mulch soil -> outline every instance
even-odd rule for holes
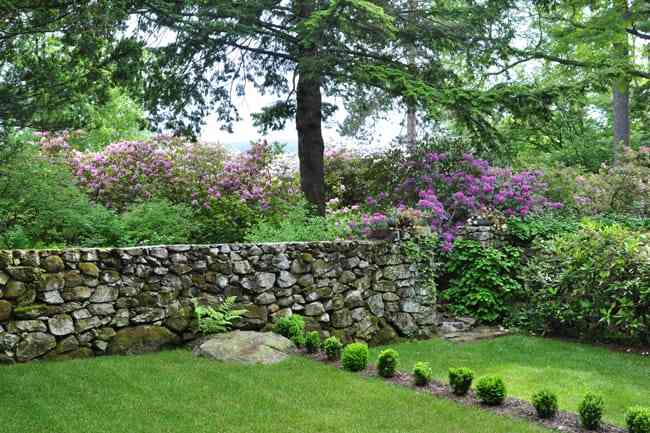
[[[527,401],[520,399],[508,397],[501,406],[489,406],[480,402],[472,390],[465,396],[458,396],[452,393],[447,385],[439,381],[434,380],[424,387],[416,386],[411,375],[403,372],[397,372],[393,378],[383,378],[379,376],[374,365],[369,365],[367,369],[359,373],[362,377],[382,379],[395,385],[410,388],[418,392],[428,393],[436,397],[448,399],[462,405],[492,412],[500,415],[523,419],[532,423],[539,424],[547,428],[563,432],[578,433],[594,432],[581,427],[578,415],[572,412],[560,411],[553,419],[540,419],[536,414],[534,407]],[[304,354],[310,358],[325,363],[337,368],[342,369],[341,361],[329,361],[324,354]],[[597,431],[601,433],[626,433],[625,429],[609,424],[603,423]]]

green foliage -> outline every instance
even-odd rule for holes
[[[273,331],[293,341],[298,347],[302,347],[305,343],[305,324],[304,319],[301,315],[293,314],[291,315],[286,315],[279,318],[274,325]]]
[[[508,234],[514,243],[529,246],[536,240],[548,239],[560,234],[574,231],[579,228],[580,224],[576,219],[568,216],[548,215],[543,215],[539,216],[533,216],[525,218],[512,218],[507,221],[507,226]]]
[[[449,383],[452,390],[454,394],[461,396],[466,395],[470,388],[474,377],[474,373],[471,369],[462,367],[460,368],[449,368]]]
[[[422,362],[420,361],[415,363],[413,370],[414,381],[417,386],[425,386],[429,384],[433,376],[433,372],[428,362]]]
[[[200,244],[211,243],[225,243],[240,242],[246,237],[246,233],[260,220],[260,211],[248,205],[238,197],[232,194],[221,196],[218,201],[213,202],[210,209],[203,208],[195,213],[195,226],[192,231],[192,240]]]
[[[343,347],[342,343],[341,343],[337,337],[332,336],[325,339],[323,344],[323,348],[327,356],[330,361],[334,361],[339,359],[341,355],[341,351]]]
[[[321,339],[319,331],[312,331],[307,333],[305,337],[305,341],[304,345],[308,353],[315,353],[319,351],[321,347]]]
[[[427,289],[431,295],[434,302],[437,297],[438,264],[436,262],[439,252],[439,236],[430,233],[426,234],[417,235],[401,243],[405,253],[412,263],[416,264],[418,268],[418,282],[422,287]]]
[[[505,246],[499,249],[491,247],[484,247],[474,241],[461,240],[456,242],[452,251],[448,252],[446,270],[450,276],[448,288],[441,293],[442,300],[446,302],[449,309],[455,314],[472,316],[485,323],[494,323],[504,320],[509,314],[508,305],[521,295],[522,289],[518,274],[521,263],[520,250],[510,246]]]
[[[15,155],[10,163],[0,166],[0,248],[41,247],[51,247],[68,245],[81,246],[106,246],[119,244],[122,236],[122,226],[116,214],[100,205],[92,204],[86,195],[74,185],[70,174],[63,164],[42,157],[33,146],[26,144],[21,152]]]
[[[557,414],[558,408],[558,402],[557,395],[551,391],[545,390],[540,390],[532,395],[532,402],[533,406],[536,410],[538,417],[544,419],[548,419],[552,418]]]
[[[191,208],[178,204],[173,204],[163,198],[132,205],[122,217],[125,243],[133,245],[166,245],[184,243],[188,242],[193,228],[193,220],[194,214]]]
[[[235,296],[225,298],[221,304],[215,307],[200,305],[198,300],[194,299],[192,301],[194,305],[194,313],[197,320],[199,330],[202,334],[206,335],[226,332],[231,329],[233,322],[242,317],[247,311],[234,309],[236,298]]]
[[[388,378],[393,377],[396,371],[399,364],[399,355],[397,351],[389,348],[382,351],[379,355],[377,361],[377,366],[378,372],[380,376]]]
[[[342,355],[342,364],[344,369],[354,372],[362,371],[368,366],[368,346],[364,343],[356,343],[351,343],[344,348]]]
[[[602,397],[593,393],[587,393],[584,397],[579,406],[578,411],[580,420],[583,427],[588,430],[597,430],[600,426],[602,419],[604,404]]]
[[[247,232],[245,239],[249,242],[279,242],[322,241],[333,240],[343,237],[345,227],[338,225],[335,218],[315,216],[309,211],[305,202],[301,200],[296,204],[289,204],[277,213],[273,214],[258,222]]]
[[[506,387],[504,382],[499,376],[484,376],[479,379],[476,384],[476,393],[478,398],[485,404],[492,406],[497,406],[502,404],[506,397]]]
[[[647,236],[616,224],[607,225],[585,220],[576,232],[564,234],[539,243],[536,253],[531,258],[524,272],[527,283],[526,303],[518,314],[520,325],[534,332],[622,342],[650,342],[650,265],[648,261],[650,254],[650,242]]]
[[[650,433],[650,408],[637,406],[638,407],[633,407],[627,410],[626,415],[626,423],[629,433]]]

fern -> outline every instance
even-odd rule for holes
[[[192,300],[194,307],[194,311],[198,324],[199,331],[204,335],[220,333],[226,332],[230,330],[234,321],[242,317],[248,310],[237,310],[233,309],[236,301],[236,296],[232,296],[226,298],[220,305],[213,307],[200,305],[196,299]]]

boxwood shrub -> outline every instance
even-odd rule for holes
[[[357,343],[348,344],[343,351],[342,360],[343,367],[347,370],[355,372],[363,370],[367,367],[368,361],[368,346],[364,343]]]
[[[468,368],[464,368],[449,368],[449,381],[453,394],[461,396],[466,395],[470,388],[474,377],[474,374],[472,370]]]
[[[538,416],[543,419],[548,419],[553,418],[557,414],[558,408],[558,400],[556,394],[550,391],[546,390],[541,390],[532,395],[532,403],[536,411]]]
[[[629,433],[650,433],[650,408],[646,407],[633,407],[627,410],[626,417],[626,422]]]
[[[377,366],[379,375],[386,378],[393,377],[398,366],[399,362],[399,355],[397,351],[389,348],[384,350],[379,354]]]
[[[476,388],[476,392],[479,399],[485,404],[492,406],[498,406],[504,402],[506,395],[506,387],[504,382],[499,376],[484,376],[477,381]]]
[[[588,430],[596,430],[601,426],[604,404],[602,397],[593,393],[587,393],[584,397],[579,406],[579,416],[583,427]]]
[[[431,381],[433,374],[432,370],[428,362],[417,362],[414,367],[413,372],[414,379],[417,386],[425,386]]]

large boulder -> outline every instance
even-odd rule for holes
[[[19,362],[26,362],[44,354],[56,347],[56,338],[50,335],[42,332],[28,333],[18,344],[16,351],[16,357]]]
[[[178,336],[165,327],[144,325],[135,327],[126,328],[118,331],[111,341],[107,353],[121,355],[137,354],[151,352],[155,352],[167,347],[171,347],[179,344],[180,340]]]
[[[216,335],[205,340],[193,349],[194,355],[220,361],[245,363],[250,364],[273,364],[282,361],[296,351],[296,346],[289,339],[274,333],[265,333],[250,331],[235,331]]]

